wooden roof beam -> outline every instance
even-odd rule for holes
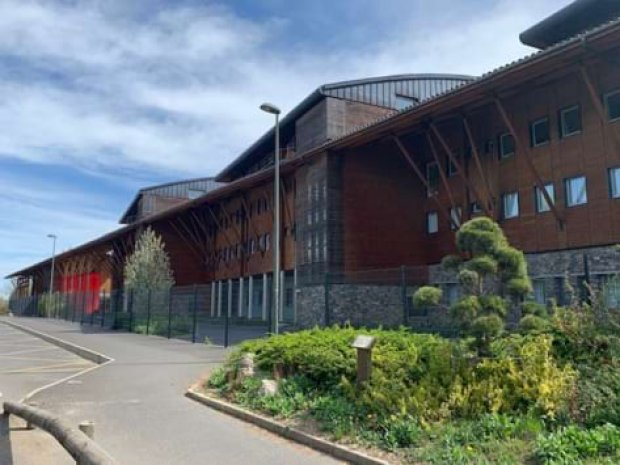
[[[456,211],[456,205],[453,194],[444,171],[434,144],[430,135],[427,131],[425,134],[427,142],[430,148],[433,157],[438,167],[438,169],[442,183],[447,193],[452,208]]]
[[[457,169],[457,173],[461,178],[466,186],[471,190],[487,216],[492,218],[492,214],[489,209],[484,200],[476,188],[467,177],[463,168],[454,155],[434,123],[430,122],[430,127],[433,132],[439,141],[450,160]]]
[[[414,172],[425,187],[427,192],[431,193],[431,197],[437,205],[438,209],[448,222],[448,224],[454,224],[450,214],[439,200],[433,191],[424,174],[420,170],[414,161],[411,154],[404,145],[400,139],[396,136],[392,136],[392,140],[395,142],[401,153]]]
[[[513,137],[517,154],[518,153],[523,153],[529,170],[534,177],[537,186],[540,190],[554,215],[560,229],[564,230],[564,222],[562,217],[546,189],[543,181],[540,175],[534,165],[529,148],[526,144],[522,144],[520,139],[518,137],[514,126],[508,115],[502,102],[496,96],[495,103],[497,108],[504,123]]]
[[[492,192],[488,178],[485,174],[482,165],[479,154],[467,117],[464,114],[462,118],[464,128],[471,148],[473,157],[480,177],[483,181],[486,193],[488,203],[487,204],[488,208],[492,215],[491,218],[495,218],[496,216],[493,200]]]

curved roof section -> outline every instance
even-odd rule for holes
[[[520,34],[520,41],[526,45],[542,49],[546,48],[588,29],[620,16],[620,0],[577,0],[534,25]]]
[[[280,122],[280,129],[283,137],[293,134],[295,121],[322,99],[326,97],[331,97],[373,105],[396,110],[398,107],[396,102],[397,96],[409,97],[416,102],[422,101],[474,80],[473,76],[450,74],[400,74],[337,82],[322,85],[309,95],[288,113]],[[215,181],[230,181],[240,166],[256,156],[273,149],[274,129],[272,128],[262,136],[220,172],[216,177]]]

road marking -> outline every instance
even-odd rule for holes
[[[0,374],[17,374],[38,373],[42,373],[46,370],[60,368],[74,367],[77,369],[84,366],[90,365],[90,363],[68,362],[69,363],[54,364],[41,366],[31,367],[19,369],[0,371]]]
[[[44,351],[61,350],[63,350],[57,347],[44,347],[40,348],[23,350],[16,351],[2,354],[7,356],[12,355],[17,355],[27,353],[41,352]]]

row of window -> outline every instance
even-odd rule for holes
[[[327,233],[324,229],[323,233],[317,232],[306,233],[306,253],[305,255],[306,263],[313,263],[326,261],[328,253]]]
[[[558,134],[561,139],[581,133],[582,129],[582,122],[581,107],[577,104],[558,110]],[[535,147],[546,145],[551,139],[550,117],[543,117],[530,122],[530,146]],[[604,94],[603,99],[608,119],[612,121],[620,120],[620,89]],[[515,154],[515,142],[512,134],[504,133],[497,136],[498,154],[500,159],[507,158]],[[430,196],[436,189],[440,180],[439,167],[436,162],[431,162],[426,165],[427,182],[431,188]],[[448,176],[453,176],[457,173],[456,166],[448,159],[446,171]],[[490,140],[485,143],[484,152],[493,153],[493,142]]]
[[[259,251],[268,251],[271,247],[271,236],[269,232],[258,236],[257,240],[254,238],[249,239],[243,244],[236,244],[236,245],[220,249],[216,252],[217,260],[226,262],[242,258],[245,251],[247,258]]]
[[[587,181],[585,176],[576,176],[564,180],[565,206],[572,207],[587,204],[588,200],[587,189]],[[548,183],[544,185],[547,196],[545,196],[541,188],[535,186],[535,212],[540,213],[548,212],[551,208],[548,199],[554,205],[556,200],[554,183]],[[507,219],[516,218],[520,215],[519,193],[515,191],[502,194],[502,218]],[[620,167],[608,169],[609,194],[612,199],[620,199]],[[439,232],[439,223],[437,211],[427,212],[427,233],[432,234]],[[461,224],[462,212],[460,207],[450,209],[451,228],[456,229]],[[470,208],[472,214],[480,213],[480,206],[474,202]]]

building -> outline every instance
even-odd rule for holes
[[[411,270],[410,288],[428,281],[444,285],[449,299],[459,294],[454,277],[442,271],[438,264],[442,257],[454,251],[454,234],[462,222],[480,213],[498,220],[512,243],[527,253],[537,299],[562,298],[566,275],[577,284],[584,278],[601,281],[620,270],[620,256],[613,245],[620,243],[620,24],[618,3],[601,0],[579,0],[522,35],[542,50],[477,78],[446,75],[403,75],[320,86],[282,120],[282,232],[283,321],[305,326],[326,322],[325,307],[330,307],[335,321],[356,319],[352,312],[363,312],[370,321],[392,324],[401,322],[407,296],[401,293],[399,270]],[[273,160],[273,134],[269,131],[220,173],[215,180],[225,184],[197,198],[140,218],[120,229],[59,256],[60,277],[77,273],[103,273],[106,268],[114,288],[122,285],[120,271],[140,229],[149,224],[164,237],[178,285],[209,284],[210,292],[203,311],[214,316],[228,314],[251,319],[266,319],[271,307]],[[50,264],[48,260],[10,275],[28,283],[33,294],[47,291]],[[327,284],[339,287],[326,297]],[[556,36],[559,20],[564,35]]]

